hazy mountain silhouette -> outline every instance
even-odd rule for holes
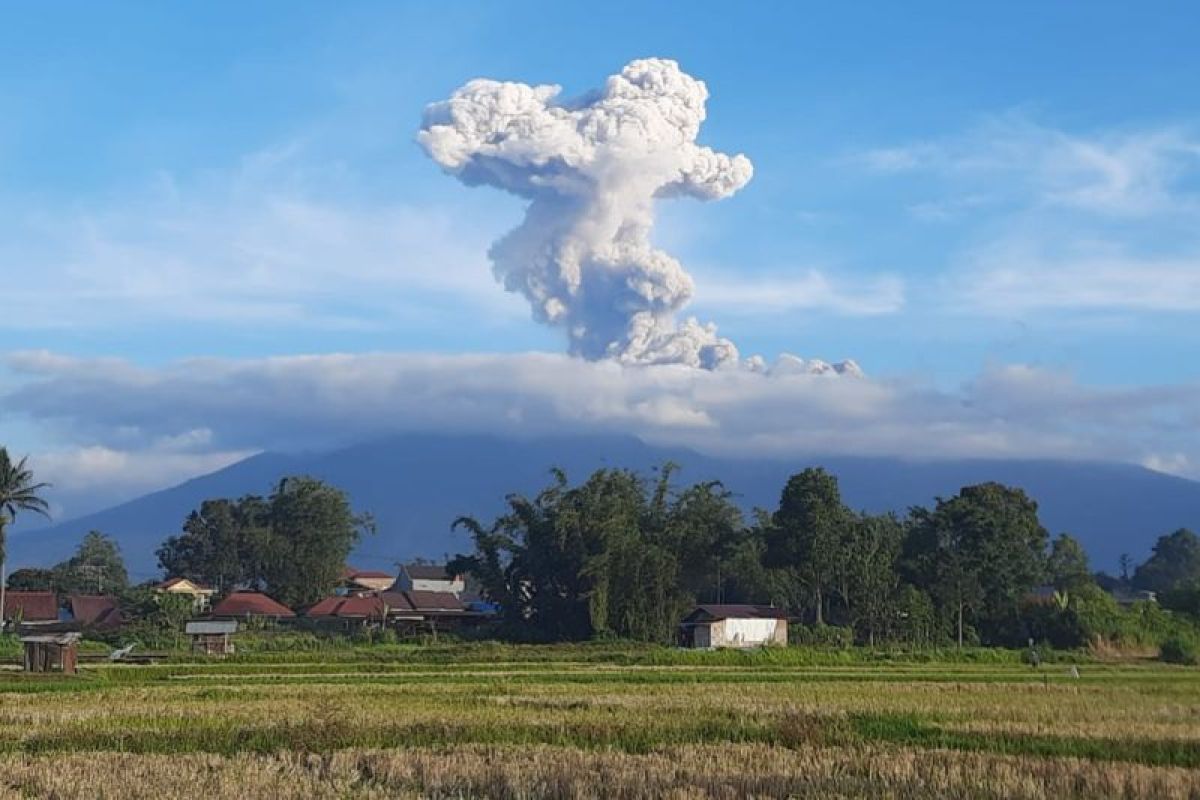
[[[1029,460],[964,460],[917,462],[893,458],[811,457],[784,460],[715,458],[679,448],[656,447],[626,436],[584,436],[513,440],[487,436],[418,434],[391,437],[328,452],[299,454],[262,453],[218,471],[114,507],[38,530],[18,532],[11,537],[11,567],[50,564],[67,557],[87,530],[98,529],[118,538],[135,580],[157,575],[155,549],[166,536],[177,533],[185,516],[204,499],[266,493],[286,474],[309,474],[348,490],[356,509],[373,513],[379,532],[362,543],[354,557],[355,565],[384,568],[414,556],[436,557],[468,547],[467,536],[449,531],[452,520],[465,513],[489,518],[501,510],[506,493],[531,493],[548,483],[550,466],[562,466],[575,481],[598,467],[629,467],[646,471],[668,460],[681,464],[678,483],[720,479],[737,494],[744,509],[773,506],[788,475],[810,465],[821,465],[839,476],[844,497],[852,507],[876,512],[932,503],[936,496],[949,496],[963,486],[990,480],[1022,487],[1039,502],[1044,524],[1054,533],[1069,531],[1084,543],[1096,568],[1114,570],[1121,552],[1142,560],[1157,537],[1182,526],[1200,528],[1200,483],[1125,464]]]

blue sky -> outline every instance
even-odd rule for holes
[[[997,374],[1054,396],[1053,410],[1015,390],[990,421],[1015,424],[1033,407],[1043,414],[1011,440],[1063,441],[1045,452],[972,434],[947,453],[1010,453],[1122,458],[1195,476],[1200,455],[1186,400],[1200,373],[1200,117],[1194,84],[1200,69],[1195,4],[811,4],[493,4],[264,4],[33,4],[0,11],[0,272],[13,292],[0,325],[4,353],[40,352],[0,372],[0,430],[7,442],[43,456],[49,469],[99,492],[111,484],[138,490],[280,442],[232,434],[213,409],[142,419],[92,415],[93,395],[65,384],[113,358],[145,385],[196,356],[236,365],[301,354],[521,354],[564,350],[562,333],[532,322],[525,301],[500,289],[489,272],[486,248],[522,219],[522,201],[490,189],[470,189],[442,174],[414,142],[423,108],[474,77],[563,85],[566,96],[583,94],[636,57],[669,57],[707,84],[711,97],[700,143],[752,158],[756,176],[737,196],[716,203],[663,202],[653,239],[681,260],[697,281],[693,310],[749,354],[857,360],[873,381],[975,408]],[[1129,426],[1128,438],[1097,449],[1089,432]],[[910,446],[885,436],[862,449],[886,451]],[[1108,408],[1103,419],[1079,419],[1080,408]],[[1127,401],[1138,410],[1111,417]]]

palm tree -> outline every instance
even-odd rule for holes
[[[32,471],[26,467],[27,458],[23,458],[14,464],[11,459],[6,448],[0,446],[0,628],[3,627],[5,604],[6,568],[6,527],[14,521],[19,510],[41,514],[49,519],[49,508],[47,502],[38,494],[50,485],[46,483],[34,483]]]

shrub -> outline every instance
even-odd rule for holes
[[[852,646],[854,641],[854,630],[849,627],[826,625],[815,625],[811,626],[799,625],[791,625],[789,631],[789,641],[794,644],[802,645],[847,648]]]
[[[15,659],[21,655],[21,646],[17,636],[13,635],[0,633],[0,659],[5,660]]]
[[[1188,665],[1195,665],[1200,664],[1200,645],[1193,639],[1175,635],[1164,640],[1160,649],[1160,660],[1169,663]]]

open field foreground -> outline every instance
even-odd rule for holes
[[[286,663],[169,664],[150,666],[89,666],[79,678],[31,679],[13,671],[0,671],[0,798],[161,797],[660,797],[1200,797],[1200,670],[1162,666],[1082,664],[1077,680],[1063,663],[1033,668],[1001,663],[789,664],[751,655],[715,654],[666,665],[605,662],[593,654],[574,660],[542,660],[544,649],[507,648],[491,658],[439,663],[415,653],[382,660],[304,661],[303,653]]]

